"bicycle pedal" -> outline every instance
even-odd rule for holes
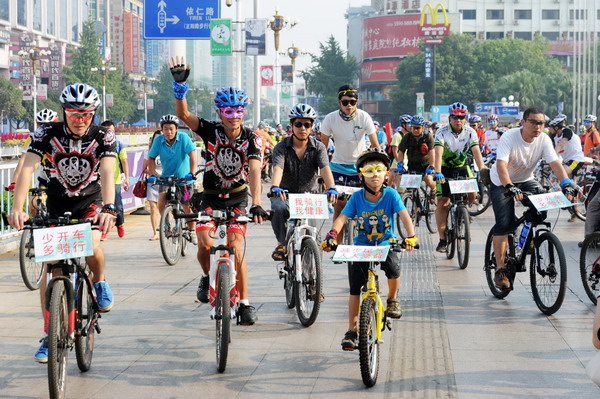
[[[101,328],[100,328],[98,323],[96,322],[94,325],[94,327],[97,333],[100,334],[101,332]]]

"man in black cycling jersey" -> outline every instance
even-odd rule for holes
[[[72,212],[72,219],[93,219],[93,255],[85,259],[91,269],[100,312],[109,312],[113,305],[113,297],[104,275],[105,258],[100,245],[101,233],[106,233],[116,222],[114,173],[116,150],[116,139],[114,133],[92,124],[95,111],[101,103],[97,91],[89,85],[76,83],[65,87],[59,98],[63,108],[63,122],[43,124],[35,132],[30,145],[24,157],[23,169],[16,184],[13,208],[8,218],[11,225],[21,230],[29,216],[22,210],[31,182],[31,176],[45,155],[44,169],[49,178],[46,205],[51,218],[63,216],[65,212]],[[44,305],[46,274],[44,270],[40,290],[40,296],[44,321],[44,332],[48,332],[49,314]],[[35,355],[35,360],[40,363],[48,363],[48,350],[45,337],[40,340],[42,344]]]

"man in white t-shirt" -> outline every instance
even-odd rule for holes
[[[358,90],[350,85],[344,85],[339,88],[338,95],[339,110],[333,111],[326,116],[321,124],[322,142],[327,147],[331,136],[336,144],[330,166],[336,184],[359,187],[361,183],[355,165],[358,158],[366,148],[364,137],[368,136],[372,147],[380,148],[377,136],[377,132],[370,115],[366,112],[357,108],[358,102]],[[338,200],[335,205],[333,219],[335,220],[347,202]],[[338,242],[342,241],[343,229],[338,235]]]
[[[543,190],[534,178],[533,172],[538,161],[543,158],[549,163],[553,171],[561,182],[561,187],[566,195],[570,198],[574,195],[574,184],[567,176],[553,147],[550,137],[542,132],[545,122],[544,114],[540,109],[530,108],[524,111],[520,128],[511,129],[503,135],[497,149],[497,159],[491,170],[490,176],[491,180],[490,192],[495,218],[495,224],[493,228],[493,245],[496,258],[496,271],[494,279],[496,286],[503,290],[511,290],[511,284],[509,276],[505,269],[505,257],[508,245],[508,235],[515,230],[515,215],[513,198],[519,201],[523,200],[523,191],[533,193],[539,193]]]

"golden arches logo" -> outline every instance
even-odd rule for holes
[[[431,16],[431,25],[437,25],[437,17],[440,9],[442,11],[444,18],[444,25],[447,26],[449,25],[448,16],[445,8],[443,4],[439,3],[433,8],[430,3],[426,3],[421,12],[420,21],[420,25],[421,27],[425,25],[426,12],[428,8]]]

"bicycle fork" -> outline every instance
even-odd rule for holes
[[[236,279],[237,273],[235,267],[235,249],[226,245],[227,236],[226,227],[220,226],[217,228],[215,244],[210,248],[210,256],[209,287],[209,303],[211,307],[209,314],[212,319],[219,318],[222,316],[216,314],[215,305],[217,293],[217,273],[224,272],[228,272],[230,277],[229,296],[230,300],[229,306],[232,320],[236,318],[235,305],[239,301],[239,296],[236,284]]]

